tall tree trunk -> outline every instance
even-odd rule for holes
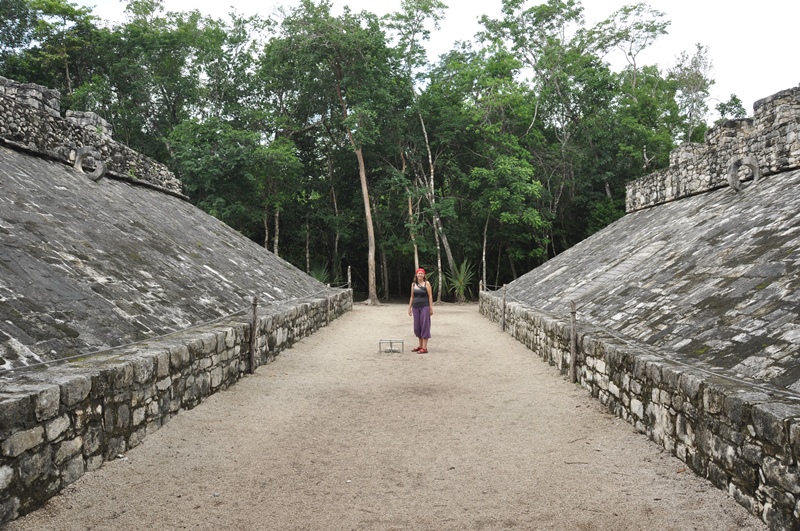
[[[334,277],[341,285],[342,277],[342,273],[341,264],[339,259],[338,246],[339,248],[340,235],[337,228],[334,240]]]
[[[274,214],[274,232],[275,232],[273,244],[273,252],[275,256],[279,256],[279,211],[277,208]]]
[[[368,187],[366,175],[366,168],[363,155],[363,150],[356,142],[351,130],[348,129],[347,134],[351,145],[355,152],[358,163],[361,188],[365,212],[365,220],[367,228],[368,242],[368,299],[365,304],[372,305],[381,305],[377,295],[376,278],[376,263],[375,259],[376,247],[374,228],[370,204]],[[342,94],[341,85],[337,85],[337,94],[343,114],[342,116],[346,124],[349,115],[347,105]]]
[[[433,213],[437,229],[439,234],[447,257],[449,270],[453,273],[455,266],[455,264],[452,252],[447,239],[441,219],[435,209]]]
[[[564,190],[564,180],[558,185],[558,192],[554,196],[553,200],[551,203],[551,212],[554,219],[558,219],[558,210],[559,206],[560,198]],[[555,240],[555,235],[554,230],[552,222],[549,229],[550,235],[550,244],[552,248],[553,257],[558,254]]]
[[[333,264],[332,268],[333,274],[333,278],[338,282],[342,281],[341,267],[338,250],[339,246],[340,236],[338,219],[340,215],[338,208],[337,198],[334,185],[333,184],[333,165],[330,156],[328,158],[328,173],[331,183],[330,191],[334,210],[335,217],[337,221],[335,229],[334,243]]]
[[[402,296],[404,292],[403,289],[403,267],[399,265],[397,267],[397,273],[396,277],[397,285],[397,292]]]
[[[305,246],[306,260],[306,274],[310,273],[310,233],[309,224],[307,220],[305,225],[306,231]]]
[[[449,270],[452,272],[455,266],[453,255],[447,239],[441,219],[437,211],[435,196],[432,188],[433,184],[432,179],[430,182],[423,174],[421,177],[417,174],[417,186],[425,190],[425,197],[431,208],[432,222],[432,227],[437,237],[441,240],[441,244],[444,248],[448,263]]]
[[[490,217],[491,216],[487,215],[483,234],[482,257],[482,276],[483,286],[485,290],[488,290],[487,285],[487,270],[486,254],[487,244],[488,226]]]
[[[437,254],[437,268],[439,280],[437,288],[437,303],[441,301],[441,297],[444,280],[444,273],[442,267],[442,261],[441,254],[440,241],[438,233],[434,227],[434,232],[435,242]]]
[[[64,58],[65,76],[67,88],[67,94],[71,96],[73,94],[72,83],[69,65],[68,55],[65,48],[64,53]]]
[[[385,248],[381,245],[381,267],[382,271],[383,299],[389,301],[389,284],[388,263]]]
[[[500,260],[501,262],[502,252],[502,245],[498,246],[497,268],[495,283],[495,288],[499,287],[499,278],[501,265]]]
[[[384,301],[389,299],[388,272],[388,261],[384,245],[379,245],[381,272],[382,276],[381,280],[383,297]],[[384,241],[383,235],[381,231],[381,226],[379,223],[375,228],[377,237],[382,241]],[[373,211],[378,211],[378,205],[374,204],[374,197],[370,198],[371,207]]]
[[[414,212],[411,194],[407,185],[405,188],[408,199],[408,217],[410,237],[414,252],[414,266],[415,272],[419,267],[419,261],[418,246],[416,240],[416,218]],[[402,150],[400,154],[402,163],[401,174],[405,175],[406,169],[407,167],[406,158]]]
[[[434,230],[438,232],[445,250],[448,261],[449,270],[453,272],[455,264],[451,250],[436,206],[435,193],[435,178],[434,180],[435,167],[425,124],[421,112],[418,112],[418,117],[421,125],[427,153],[429,170],[426,180],[426,195],[431,208],[435,226]]]
[[[354,146],[359,166],[359,172],[364,206],[368,237],[368,300],[366,301],[368,305],[380,305],[377,293],[376,280],[376,243],[367,182],[365,165],[362,150],[359,148],[355,148],[356,144],[351,134],[351,144]]]
[[[268,224],[269,218],[269,211],[268,207],[264,207],[263,223],[265,232],[264,244],[264,248],[268,250],[269,238],[269,228]]]
[[[416,271],[419,267],[419,256],[418,245],[416,241],[416,233],[415,229],[411,228],[410,231],[410,237],[411,237],[414,254],[414,270]],[[411,196],[409,194],[408,199],[409,221],[409,225],[416,226],[416,218],[414,214]],[[408,191],[408,187],[406,190]]]
[[[515,267],[512,256],[510,250],[510,248],[507,248],[507,253],[510,265],[512,272],[513,279],[515,280],[518,278],[516,272]]]

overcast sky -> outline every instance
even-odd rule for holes
[[[637,58],[638,65],[657,64],[664,70],[674,65],[681,52],[694,53],[696,42],[708,47],[713,64],[712,78],[717,82],[712,86],[710,107],[712,111],[718,100],[727,101],[733,93],[741,99],[748,114],[752,115],[754,102],[782,90],[800,85],[800,57],[798,41],[800,22],[800,3],[796,0],[761,0],[736,7],[734,3],[715,0],[649,0],[648,5],[662,12],[671,23],[668,29],[669,34],[661,37]],[[444,0],[450,7],[439,31],[433,34],[428,47],[430,61],[450,50],[456,41],[471,41],[480,27],[477,20],[483,14],[499,19],[501,0]],[[222,18],[233,8],[239,13],[247,15],[259,13],[267,17],[277,5],[296,6],[297,0],[220,0],[210,3],[193,0],[163,0],[167,11],[188,11],[197,8],[204,14]],[[635,3],[631,0],[583,0],[584,12],[588,26],[606,18],[623,5]],[[352,11],[368,10],[380,15],[399,10],[400,0],[334,0],[333,5],[340,11],[343,5],[349,5]],[[102,19],[112,21],[124,21],[123,11],[127,2],[120,0],[74,0],[80,5],[95,6],[94,13]],[[622,52],[607,58],[618,71],[624,64]]]

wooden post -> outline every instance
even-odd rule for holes
[[[570,301],[571,311],[571,315],[570,322],[571,320],[570,335],[570,359],[569,366],[570,380],[573,384],[577,382],[577,342],[576,319],[576,304],[574,300]]]
[[[507,289],[505,283],[503,286],[503,293],[501,313],[501,331],[505,331],[505,324],[506,302],[506,295]]]
[[[326,317],[326,326],[330,324],[331,318],[331,300],[330,290],[330,283],[327,284],[327,289],[325,293],[326,303],[327,308]]]
[[[257,332],[258,318],[257,306],[258,308],[257,296],[254,296],[252,302],[251,335],[250,333],[249,366],[250,375],[254,373],[256,368],[256,344],[258,336]]]
[[[347,276],[347,285],[348,289],[351,289],[352,288],[351,277],[351,266],[348,265]]]

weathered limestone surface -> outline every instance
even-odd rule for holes
[[[726,149],[709,152],[692,145],[673,153],[673,167],[632,184],[628,190],[628,214],[617,222],[506,286],[504,290],[481,293],[480,311],[549,362],[568,372],[571,349],[570,300],[577,304],[576,348],[578,380],[602,403],[722,489],[776,530],[800,529],[800,247],[800,169],[800,151],[797,136],[799,88],[757,102],[757,116],[710,132],[717,147],[728,142]],[[757,182],[741,183],[739,192],[727,185],[727,160],[748,155],[756,158],[761,175]]]
[[[752,161],[759,171],[760,175],[765,176],[800,168],[800,85],[757,101],[754,105],[754,117],[727,121],[708,131],[704,144],[684,144],[670,154],[670,167],[637,180],[627,185],[626,208],[629,212],[722,187],[729,187],[729,169],[736,163],[745,160]],[[753,173],[745,166],[734,172],[739,182],[753,179]]]
[[[10,105],[7,95],[0,94],[0,405],[0,525],[34,509],[65,486],[136,445],[181,410],[194,407],[210,394],[229,386],[294,343],[352,308],[352,290],[329,288],[182,199],[170,173],[162,174],[158,166],[136,166],[137,179],[94,179],[66,164],[77,148],[104,138],[101,150],[126,150],[109,140],[98,117],[77,114],[71,118],[92,124],[90,130],[58,117],[56,95],[36,87],[16,89],[15,98],[25,105]],[[257,316],[253,319],[253,297],[257,297]]]
[[[164,191],[180,195],[182,189],[180,181],[164,166],[113,140],[109,124],[94,113],[67,111],[65,119],[60,116],[60,95],[58,91],[33,84],[22,84],[0,76],[0,142],[24,148],[35,153],[45,155],[59,161],[73,163],[79,147],[95,148],[99,159],[107,166],[107,176],[138,181],[158,188]],[[96,164],[95,158],[88,158],[86,168],[94,169]]]
[[[740,192],[725,188],[628,214],[615,223],[508,285],[507,300],[556,315],[569,315],[569,300],[577,302],[581,319],[601,326],[631,341],[665,350],[670,356],[692,365],[747,381],[764,382],[800,395],[800,192],[800,170],[768,177]]]
[[[326,297],[325,286],[185,201],[170,195],[107,178],[95,183],[68,166],[0,147],[0,349],[0,370],[105,349],[152,338],[243,311],[249,313],[252,297],[256,295],[263,311],[312,297]]]

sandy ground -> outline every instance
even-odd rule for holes
[[[121,459],[110,462],[71,485],[41,509],[9,525],[10,530],[230,529],[303,530],[760,530],[767,528],[726,494],[691,473],[682,462],[668,455],[623,421],[608,414],[590,396],[478,313],[476,305],[444,305],[435,307],[428,355],[409,352],[416,343],[405,303],[372,308],[357,303],[354,310],[280,355],[276,360],[192,410],[181,413]],[[378,353],[379,338],[405,338],[405,352]]]

